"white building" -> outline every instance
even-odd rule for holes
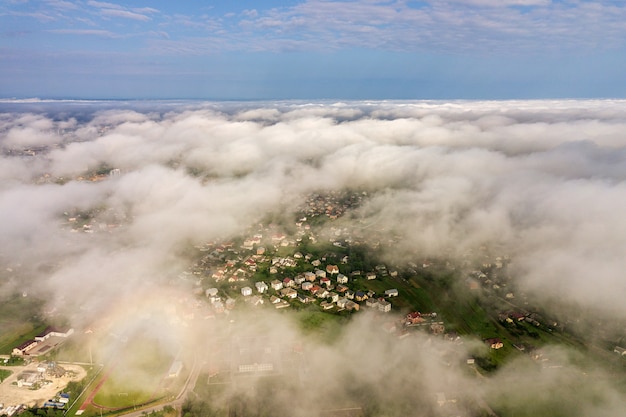
[[[389,289],[385,291],[385,296],[390,297],[397,297],[398,295],[398,290],[396,289]]]
[[[252,289],[250,287],[246,286],[246,287],[241,288],[241,294],[244,296],[248,296],[252,295]]]
[[[264,282],[260,281],[262,282],[256,282],[255,285],[256,288],[258,293],[265,293],[268,289],[268,285]]]

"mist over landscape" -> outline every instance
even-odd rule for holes
[[[331,221],[319,223],[319,239],[361,240],[377,251],[376,260],[402,271],[425,270],[432,264],[448,271],[447,285],[472,298],[482,293],[468,288],[480,265],[503,263],[511,295],[506,302],[538,311],[555,322],[554,329],[573,331],[581,342],[597,350],[596,338],[617,343],[625,339],[626,249],[626,102],[622,100],[257,102],[106,102],[0,101],[0,241],[0,295],[4,298],[21,294],[38,302],[38,315],[61,318],[84,335],[86,330],[113,332],[113,316],[125,323],[116,334],[149,334],[170,354],[195,347],[209,364],[213,353],[260,337],[280,346],[302,343],[306,364],[287,394],[277,389],[264,415],[317,415],[324,401],[369,407],[370,415],[472,415],[467,410],[483,409],[483,399],[505,415],[543,415],[620,416],[626,408],[623,375],[616,368],[585,359],[577,348],[548,344],[541,350],[550,367],[521,355],[485,377],[466,370],[465,359],[486,353],[482,335],[464,335],[451,341],[420,332],[399,340],[383,330],[386,319],[366,311],[348,318],[330,342],[320,342],[283,311],[244,309],[228,316],[197,320],[206,304],[203,290],[212,285],[210,275],[189,275],[200,247],[241,240],[261,226],[295,239],[294,224],[308,198],[317,193],[350,193],[359,202]],[[224,403],[234,396],[258,400],[264,395],[262,379],[252,379],[230,385],[222,395]],[[189,323],[179,317],[196,308],[196,319]],[[390,314],[399,317],[410,311],[395,308]],[[104,342],[98,357],[110,356]]]

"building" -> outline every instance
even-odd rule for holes
[[[255,285],[256,288],[258,293],[264,293],[268,290],[268,286],[265,282],[261,281],[260,282],[256,282]]]
[[[485,343],[492,349],[496,350],[502,348],[503,346],[503,342],[498,338],[488,338],[490,339],[485,339]]]
[[[171,378],[175,378],[179,376],[181,371],[182,371],[183,365],[182,361],[177,360],[172,363],[172,364],[168,372],[168,377]]]
[[[390,289],[386,290],[385,293],[384,293],[386,297],[397,297],[398,295],[398,290],[396,289]]]
[[[348,277],[343,274],[340,274],[340,272],[337,276],[337,283],[340,284],[346,284],[348,281]]]
[[[283,288],[283,284],[281,281],[277,280],[273,280],[272,282],[271,280],[271,286],[275,291],[279,291],[280,290]]]
[[[15,355],[20,356],[27,355],[28,352],[37,346],[39,342],[35,340],[29,340],[25,342],[24,342],[18,346],[13,349],[12,354]]]
[[[372,308],[378,309],[378,300],[374,298],[369,298],[371,299],[366,300],[366,306]]]
[[[378,310],[385,313],[391,311],[391,307],[392,307],[390,302],[383,300],[379,300],[378,303]]]
[[[250,287],[246,286],[246,287],[241,288],[241,294],[244,296],[251,296],[252,294],[252,289]]]
[[[333,275],[333,274],[337,274],[339,273],[339,269],[337,265],[327,265],[326,270],[327,273]]]

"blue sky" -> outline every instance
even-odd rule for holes
[[[479,0],[385,1],[381,0],[307,1],[130,1],[120,2],[48,0],[0,0],[0,97],[87,98],[312,99],[334,98],[355,99],[472,99],[626,97],[626,1],[568,0]]]

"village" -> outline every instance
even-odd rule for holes
[[[228,242],[213,242],[197,247],[201,256],[190,269],[181,274],[181,279],[193,281],[196,288],[195,293],[204,295],[215,315],[227,314],[239,303],[254,307],[281,309],[292,308],[297,310],[310,304],[329,314],[349,314],[365,309],[383,314],[391,312],[401,293],[395,284],[402,281],[398,271],[383,264],[370,265],[360,248],[366,245],[366,241],[357,239],[347,228],[331,227],[327,240],[316,225],[339,218],[347,211],[360,203],[365,193],[332,192],[325,194],[315,194],[309,197],[297,216],[297,221],[287,227],[295,230],[288,234],[273,225],[264,226],[260,224],[239,240]],[[421,316],[420,324],[426,322],[434,333],[441,334],[444,328],[436,313],[429,312],[424,314],[412,310],[411,314]],[[415,320],[407,320],[408,325],[416,325]]]

